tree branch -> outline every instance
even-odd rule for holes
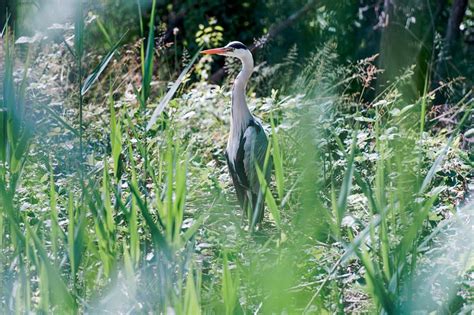
[[[454,43],[459,37],[460,32],[459,29],[466,12],[468,0],[455,0],[452,5],[445,39],[445,44],[447,45],[447,49],[451,49]]]
[[[467,7],[468,0],[454,0],[454,1],[451,7],[446,33],[442,47],[437,62],[436,69],[434,75],[434,83],[437,84],[445,75],[445,70],[447,63],[447,58],[451,55],[453,47],[460,34],[459,28],[465,15]]]
[[[253,52],[261,48],[273,39],[281,32],[285,29],[289,27],[316,6],[318,2],[317,0],[309,0],[304,7],[290,15],[288,18],[272,25],[269,30],[268,33],[262,36],[252,44],[249,48],[251,52]],[[211,76],[210,81],[213,82],[217,82],[221,81],[225,73],[224,67],[221,67]]]

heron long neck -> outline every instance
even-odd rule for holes
[[[234,128],[239,127],[243,124],[247,122],[252,116],[247,105],[246,100],[246,86],[249,79],[253,71],[254,64],[250,51],[248,55],[241,59],[243,65],[242,69],[236,78],[233,85],[232,94],[232,116],[231,123]]]

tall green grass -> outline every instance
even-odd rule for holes
[[[397,79],[370,104],[362,104],[360,95],[350,94],[344,87],[358,79],[356,74],[338,65],[330,45],[322,48],[302,71],[291,92],[304,94],[300,97],[276,98],[265,118],[271,128],[271,138],[264,168],[273,162],[273,182],[267,183],[262,169],[258,171],[268,213],[262,229],[251,235],[230,220],[237,206],[222,201],[222,195],[234,195],[222,188],[202,192],[201,209],[191,214],[188,198],[202,178],[194,178],[205,165],[193,152],[195,144],[179,133],[186,123],[162,115],[196,60],[198,52],[157,105],[150,92],[154,66],[154,35],[155,0],[153,4],[147,39],[141,47],[141,86],[135,88],[137,103],[128,105],[137,111],[115,104],[111,82],[107,102],[107,141],[97,169],[87,169],[84,159],[88,152],[87,133],[83,126],[84,95],[106,74],[104,70],[120,48],[119,40],[83,82],[82,66],[84,26],[82,13],[77,14],[75,52],[79,76],[79,130],[66,123],[61,125],[79,135],[81,181],[59,182],[53,152],[49,155],[45,172],[48,210],[32,219],[22,210],[18,192],[31,143],[36,135],[25,109],[26,74],[19,84],[13,77],[14,50],[11,32],[5,33],[6,52],[3,100],[0,107],[0,281],[1,312],[81,313],[86,312],[200,314],[279,313],[343,313],[346,307],[344,297],[348,290],[347,282],[357,282],[371,303],[364,311],[391,314],[420,309],[412,295],[425,251],[442,231],[427,224],[430,213],[445,188],[433,180],[472,112],[472,99],[465,97],[456,105],[464,109],[462,118],[430,166],[420,143],[424,142],[425,117],[430,100],[428,90],[414,104],[407,104],[398,91],[406,78]],[[445,310],[452,301],[452,295],[437,308],[432,303],[427,311]],[[357,209],[350,198],[356,194],[363,197],[364,207]],[[221,175],[216,167],[205,174],[213,180]],[[178,97],[173,102],[174,108],[187,104]],[[371,141],[360,141],[360,132],[366,132]],[[204,194],[215,197],[214,202],[206,203]],[[347,273],[360,279],[350,281]],[[376,159],[367,159],[367,153],[375,155]]]
[[[32,133],[32,127],[25,118],[24,97],[24,81],[18,85],[14,81],[13,73],[14,67],[14,54],[13,33],[7,28],[4,34],[4,47],[5,59],[3,85],[3,95],[0,108],[0,190],[2,214],[0,220],[0,231],[10,236],[0,238],[0,249],[11,248],[17,256],[24,258],[27,253],[27,237],[22,233],[20,226],[23,221],[23,216],[16,209],[14,200],[28,152]],[[11,296],[13,292],[13,284],[8,278],[8,270],[9,256],[2,253],[1,257],[0,278],[2,282],[1,296]],[[18,279],[18,285],[15,293],[30,298],[29,274],[23,269]],[[24,266],[22,261],[20,266]]]

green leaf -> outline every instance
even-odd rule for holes
[[[1,161],[4,165],[5,164],[7,156],[6,157],[7,143],[8,143],[7,138],[7,112],[6,108],[3,107],[3,102],[4,101],[0,100],[0,163]]]
[[[185,231],[182,237],[184,243],[190,240],[196,233],[202,225],[206,219],[207,218],[203,215],[201,215],[194,223],[194,224]]]
[[[152,5],[149,28],[149,32],[147,40],[145,59],[144,61],[142,57],[142,69],[143,73],[141,102],[144,107],[149,96],[150,90],[150,86],[153,72],[154,52],[154,45],[155,37],[154,39],[155,29],[155,24],[156,0],[153,0]]]
[[[201,314],[201,310],[197,293],[196,286],[194,280],[193,271],[191,267],[188,272],[184,297],[184,313],[182,314],[192,314],[199,315]]]
[[[166,94],[162,99],[159,104],[155,109],[150,120],[147,125],[146,130],[150,130],[156,122],[158,118],[164,109],[176,92],[179,86],[184,79],[186,75],[189,71],[196,60],[202,48],[202,46],[195,54],[189,63],[181,73],[177,79],[170,88]]]
[[[112,94],[112,88],[110,88],[109,95],[109,105],[111,118],[111,143],[112,151],[113,165],[114,175],[117,180],[119,180],[121,176],[121,172],[120,168],[121,164],[120,160],[122,149],[122,135],[121,126],[119,122],[117,122],[113,99]]]
[[[442,150],[438,156],[425,177],[419,190],[419,194],[423,194],[428,187],[447,154],[448,150],[452,145],[455,138],[458,134],[461,128],[464,124],[467,119],[471,114],[473,103],[467,108],[467,109],[460,121],[457,125],[455,131],[451,135],[446,145]]]
[[[105,211],[105,226],[110,237],[115,236],[115,227],[113,209],[111,201],[110,186],[110,180],[108,172],[108,165],[106,158],[105,160],[103,176],[103,184],[102,189],[103,203]]]
[[[278,208],[277,204],[270,190],[266,181],[265,177],[259,167],[256,164],[256,169],[258,180],[259,180],[261,189],[270,212],[272,215],[278,228],[281,228],[281,223],[280,212]]]
[[[227,253],[224,253],[223,263],[222,284],[222,296],[226,312],[226,315],[234,314],[234,312],[238,299],[239,278],[238,275],[235,275],[235,279],[230,271],[228,262]]]
[[[152,216],[149,212],[147,208],[141,198],[137,188],[133,183],[129,183],[130,188],[133,195],[134,196],[138,206],[141,210],[143,216],[148,227],[149,227],[152,238],[154,242],[157,247],[157,249],[161,249],[165,254],[169,255],[170,251],[169,247],[163,234],[155,223]]]
[[[349,159],[347,163],[347,168],[344,177],[341,189],[339,195],[337,203],[337,222],[340,229],[341,223],[347,207],[347,200],[350,194],[352,187],[352,180],[354,168],[354,160],[356,144],[356,137],[354,137],[352,145],[351,152]]]
[[[284,193],[284,180],[283,163],[282,152],[280,148],[280,144],[279,137],[276,131],[274,123],[273,117],[271,114],[270,121],[271,119],[272,137],[272,148],[273,164],[275,169],[275,173],[276,185],[279,199],[283,201]]]
[[[93,71],[85,80],[82,87],[81,91],[81,95],[85,95],[93,85],[98,79],[104,70],[105,70],[122,41],[127,32],[115,43],[115,44],[107,54],[101,61],[99,64]]]
[[[77,305],[75,300],[72,294],[70,293],[68,288],[61,277],[61,272],[58,270],[50,263],[48,255],[45,249],[40,240],[34,231],[33,232],[28,224],[26,227],[29,232],[39,256],[41,258],[42,264],[44,268],[47,275],[49,286],[50,293],[49,295],[52,303],[60,307],[60,309],[67,311],[67,313],[75,313],[75,310],[77,310]],[[42,266],[38,266],[37,266],[39,270]],[[43,277],[45,276],[43,273]]]
[[[58,123],[68,130],[72,132],[75,136],[79,137],[79,131],[74,128],[70,123],[66,121],[66,119],[62,117],[53,110],[49,105],[40,103],[39,106],[43,109],[47,111]]]

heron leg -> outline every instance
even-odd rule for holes
[[[252,191],[246,191],[246,197],[247,195],[246,202],[244,210],[245,208],[246,215],[248,222],[249,227],[249,231],[253,231],[254,226],[253,221],[254,213],[254,209],[253,204],[254,206],[253,194],[250,192]]]
[[[255,200],[255,203],[253,203],[253,210],[252,223],[252,227],[256,227],[259,223],[260,224],[263,219],[263,207],[264,195],[260,190],[259,193],[253,196]]]
[[[242,215],[241,224],[243,225],[245,221],[248,217],[249,215],[248,208],[248,198],[243,198],[243,203],[242,201],[241,206],[243,211]]]

